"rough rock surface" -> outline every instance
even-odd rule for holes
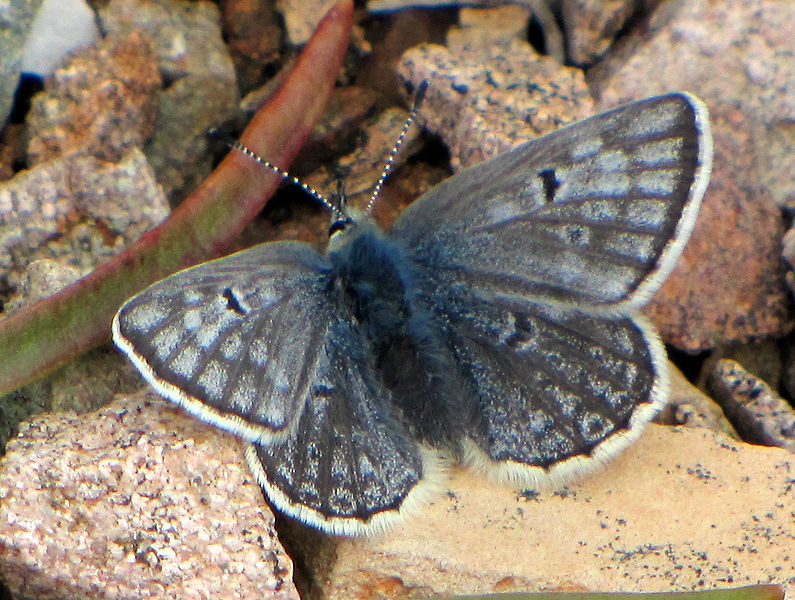
[[[238,101],[237,79],[229,50],[223,42],[220,12],[216,4],[204,1],[164,0],[153,1],[129,0],[112,0],[98,12],[105,29],[119,35],[133,31],[144,31],[152,37],[158,64],[166,85],[159,94],[154,133],[148,141],[145,151],[159,181],[172,201],[182,199],[211,171],[212,161],[207,153],[206,131],[233,115]]]
[[[132,148],[141,146],[153,131],[156,110],[155,93],[161,82],[151,41],[147,35],[132,31],[127,35],[108,37],[97,46],[80,51],[72,60],[56,71],[52,78],[47,80],[46,90],[34,97],[28,119],[30,130],[28,156],[31,165],[40,164],[49,160],[69,155],[91,155],[106,161],[117,161]]]
[[[528,43],[516,40],[502,44],[471,48],[461,44],[455,53],[444,46],[425,44],[411,49],[404,54],[398,69],[399,74],[416,87],[425,79],[430,82],[420,113],[426,127],[441,137],[450,150],[452,167],[456,170],[484,161],[538,136],[585,117],[593,113],[593,103],[581,72],[561,65],[552,59],[538,55]]]
[[[12,284],[18,280],[19,274],[32,259],[60,258],[78,269],[82,276],[168,216],[169,208],[167,200],[143,154],[139,149],[134,148],[117,163],[107,163],[90,156],[55,159],[20,173],[10,180],[0,184],[0,269]]]
[[[784,333],[789,326],[780,252],[782,229],[778,206],[791,205],[795,196],[795,153],[791,152],[795,145],[795,40],[791,25],[795,20],[795,3],[770,0],[718,2],[707,0],[672,0],[661,3],[644,28],[639,28],[587,76],[603,109],[626,101],[673,90],[687,90],[700,96],[709,107],[715,142],[713,173],[696,229],[678,267],[658,295],[650,313],[663,330],[666,340],[688,351],[700,351],[727,342]]]
[[[373,539],[344,541],[337,549],[337,562],[327,579],[324,591],[331,600],[388,596],[397,600],[432,593],[479,593],[529,590],[669,591],[720,588],[772,582],[795,588],[793,465],[793,455],[783,449],[747,445],[702,428],[680,429],[651,425],[639,441],[602,471],[560,492],[545,494],[521,493],[468,472],[456,473],[444,494],[402,528]]]
[[[0,572],[15,598],[221,598],[296,599],[291,562],[276,539],[272,516],[264,502],[261,491],[247,470],[239,440],[188,416],[169,403],[146,392],[122,398],[95,413],[79,416],[46,414],[23,425],[19,436],[8,443],[6,455],[0,461]]]
[[[713,394],[744,439],[761,444],[785,448],[795,454],[795,409],[763,380],[751,373],[736,361],[722,358],[717,363],[710,379],[710,387]]]

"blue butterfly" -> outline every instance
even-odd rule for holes
[[[420,507],[439,486],[451,457],[518,486],[535,486],[549,479],[558,481],[605,461],[631,442],[668,399],[667,357],[656,329],[638,312],[673,268],[691,232],[709,176],[712,149],[706,107],[692,95],[675,93],[635,102],[560,129],[449,178],[406,208],[386,233],[368,215],[346,207],[342,193],[325,201],[333,215],[327,252],[299,242],[271,242],[175,273],[125,302],[113,321],[113,339],[157,391],[202,419],[251,441],[246,457],[257,480],[277,509],[325,532],[348,535],[380,530]]]

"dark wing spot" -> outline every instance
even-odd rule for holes
[[[462,83],[452,83],[451,88],[456,92],[461,95],[466,95],[469,91],[469,89],[467,85]]]
[[[227,287],[223,291],[222,295],[227,301],[227,309],[235,312],[241,315],[245,315],[247,313],[240,304],[232,289]]]
[[[546,169],[539,172],[538,175],[541,179],[543,183],[545,196],[547,202],[553,202],[555,197],[556,190],[560,187],[561,183],[556,177],[555,170],[553,169]]]

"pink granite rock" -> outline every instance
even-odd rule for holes
[[[785,448],[795,454],[795,409],[763,380],[748,371],[736,361],[722,358],[716,364],[709,381],[711,391],[744,439],[761,444]]]
[[[553,59],[538,54],[529,43],[515,38],[498,42],[471,26],[454,31],[455,35],[448,35],[448,46],[425,44],[413,48],[403,54],[397,73],[416,87],[423,79],[430,82],[420,113],[425,127],[441,137],[450,149],[452,168],[456,170],[481,162],[538,136],[585,117],[593,113],[593,102],[581,70],[563,66]]]
[[[115,164],[101,161],[92,156],[74,156],[51,160],[20,173],[7,182],[0,183],[0,269],[12,285],[17,282],[24,267],[33,259],[60,259],[74,267],[83,275],[166,218],[170,209],[167,200],[142,152],[137,148],[133,148]]]
[[[789,328],[780,254],[782,227],[778,206],[790,205],[795,197],[795,153],[795,131],[790,124],[795,120],[795,31],[795,3],[770,0],[718,2],[707,0],[672,0],[661,3],[644,28],[639,28],[587,75],[603,109],[626,101],[673,90],[688,90],[700,96],[710,109],[715,145],[712,179],[696,229],[676,271],[665,284],[649,312],[669,342],[689,351],[704,350],[727,341],[745,341],[753,336],[780,335]]]
[[[55,72],[45,91],[34,98],[28,120],[30,128],[29,157],[31,164],[38,164],[57,157],[78,154],[91,155],[105,161],[116,162],[133,147],[140,147],[153,132],[156,112],[155,92],[161,83],[151,39],[145,34],[133,32],[128,35],[107,38],[98,47],[83,50],[70,62]]]
[[[779,583],[795,590],[793,455],[783,449],[747,445],[702,428],[674,428],[651,425],[639,441],[600,472],[567,488],[563,493],[526,494],[494,483],[477,474],[457,471],[446,490],[422,513],[401,528],[377,538],[341,542],[337,549],[337,562],[326,579],[324,596],[331,600],[389,597],[394,600],[446,594],[560,590],[629,591],[663,591],[725,588],[756,583]]]
[[[85,416],[44,414],[23,425],[19,436],[8,443],[6,455],[0,461],[0,572],[15,598],[192,598],[219,598],[298,599],[292,580],[292,565],[276,538],[273,521],[260,490],[246,469],[240,441],[190,417],[153,394],[142,392],[130,397],[119,397],[112,405]]]

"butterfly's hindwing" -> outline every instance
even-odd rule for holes
[[[667,376],[664,350],[654,330],[638,317],[601,318],[559,306],[536,305],[531,312],[504,301],[481,302],[460,300],[449,314],[455,356],[477,397],[479,417],[465,442],[471,463],[473,459],[503,479],[510,479],[525,485],[536,485],[550,479],[558,481],[613,454],[639,434],[638,424],[646,422],[662,408],[667,392]]]
[[[187,269],[155,284],[129,300],[119,311],[113,322],[114,340],[157,391],[201,418],[253,441],[265,441],[285,435],[297,422],[316,377],[321,350],[329,335],[329,324],[336,310],[328,295],[329,262],[308,245],[293,241],[260,245],[227,257]]]
[[[326,344],[310,397],[296,427],[284,440],[266,445],[252,445],[247,452],[248,461],[258,481],[274,504],[285,513],[331,533],[348,534],[382,529],[412,506],[422,501],[430,482],[434,482],[438,467],[423,449],[409,436],[397,414],[389,392],[375,376],[374,358],[362,340],[359,330],[350,322],[339,320],[332,327],[334,341]]]

